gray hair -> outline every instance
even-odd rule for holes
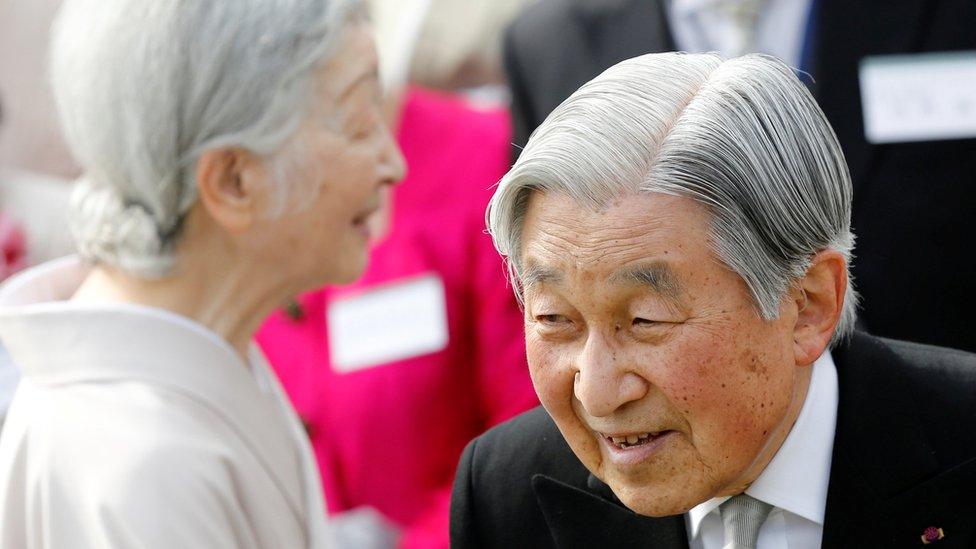
[[[201,154],[208,149],[237,146],[267,157],[275,155],[272,174],[289,173],[287,151],[280,150],[297,129],[309,100],[314,68],[334,54],[342,26],[351,19],[364,17],[365,11],[358,0],[240,0],[224,1],[66,0],[53,26],[50,63],[52,84],[66,139],[85,172],[74,193],[70,222],[80,254],[87,259],[107,263],[139,276],[164,276],[174,265],[173,249],[184,216],[197,200],[194,167]],[[279,201],[284,203],[288,181],[276,181]]]
[[[490,232],[500,253],[508,258],[509,270],[518,295],[522,223],[530,195],[535,191],[564,193],[586,207],[597,208],[628,192],[657,193],[688,197],[705,206],[710,214],[710,240],[714,254],[745,281],[762,318],[776,319],[782,299],[793,283],[807,272],[813,255],[827,248],[841,252],[849,263],[854,240],[850,225],[852,189],[848,170],[835,134],[814,99],[788,66],[774,58],[757,54],[726,60],[715,54],[647,54],[618,64],[583,86],[555,110],[533,134],[514,167],[505,175],[491,201],[487,217]],[[830,344],[834,345],[850,332],[856,319],[857,294],[849,282],[841,317]]]

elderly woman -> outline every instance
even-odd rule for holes
[[[249,341],[265,316],[292,294],[328,283],[349,282],[364,269],[370,217],[384,188],[402,177],[402,159],[382,120],[373,46],[357,3],[337,0],[235,0],[231,2],[149,2],[133,0],[67,0],[55,24],[52,52],[53,85],[67,139],[86,173],[74,196],[71,223],[81,257],[42,266],[13,278],[0,293],[0,336],[24,374],[0,441],[0,547],[236,547],[298,548],[327,545],[320,486],[307,440],[278,383]]]
[[[386,227],[373,242],[368,269],[354,284],[328,287],[299,296],[295,306],[270,316],[256,338],[307,427],[320,470],[332,528],[342,542],[356,549],[397,546],[401,549],[448,548],[448,515],[454,470],[465,444],[490,427],[538,404],[525,359],[523,316],[503,274],[505,269],[484,228],[484,212],[495,184],[510,166],[511,130],[505,105],[473,107],[458,94],[445,91],[473,66],[486,68],[478,84],[501,72],[496,43],[518,0],[373,0],[372,20],[377,32],[381,79],[387,86],[387,112],[409,168],[403,183],[391,191]],[[376,425],[383,428],[383,449],[377,446]],[[405,44],[404,37],[416,37],[413,45]]]

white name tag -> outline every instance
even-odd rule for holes
[[[876,144],[910,141],[971,138],[976,137],[976,51],[908,55],[873,56],[862,59],[860,65],[860,82],[866,139]]]
[[[414,278],[381,286],[359,294],[338,298],[331,302],[327,314],[327,321],[331,360],[334,370],[341,372],[349,372],[443,350],[449,342],[444,287],[440,278],[432,273]]]

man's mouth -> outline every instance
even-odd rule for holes
[[[608,443],[617,448],[622,449],[626,449],[647,444],[671,432],[669,429],[664,431],[621,434],[610,434],[600,433]]]

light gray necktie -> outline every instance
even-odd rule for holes
[[[743,493],[729,499],[720,506],[720,512],[724,525],[725,541],[722,549],[755,549],[760,528],[772,509],[772,506]]]

